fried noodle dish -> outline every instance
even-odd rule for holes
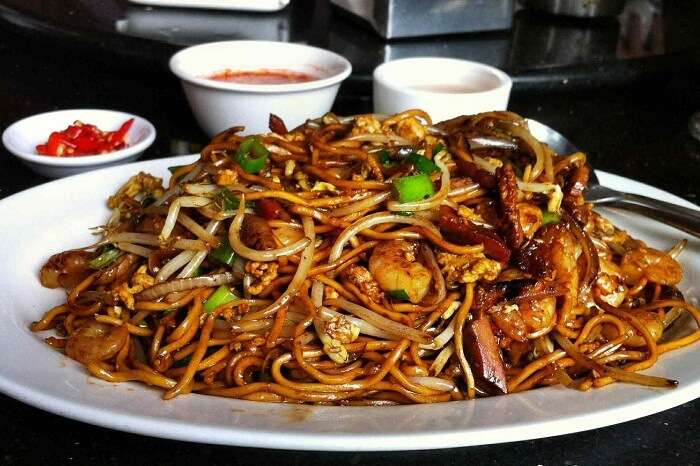
[[[244,137],[237,126],[216,136],[193,164],[171,168],[169,185],[144,172],[133,176],[108,201],[112,217],[96,232],[102,239],[84,248],[57,253],[40,269],[43,286],[66,289],[67,299],[30,326],[34,331],[53,330],[46,343],[86,366],[91,375],[110,382],[137,381],[163,389],[165,400],[190,392],[257,401],[349,405],[383,405],[441,402],[504,394],[558,384],[582,391],[618,382],[674,388],[674,380],[638,373],[653,366],[662,354],[700,340],[700,330],[671,338],[669,329],[680,316],[688,315],[700,324],[700,312],[686,302],[677,287],[684,273],[676,258],[686,244],[683,240],[667,252],[652,249],[594,212],[582,195],[590,174],[584,153],[559,154],[533,137],[524,118],[510,112],[488,112],[433,124],[425,112],[414,110],[395,115],[322,116],[288,132],[282,120],[271,114],[269,133]]]

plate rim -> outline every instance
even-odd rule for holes
[[[334,451],[369,451],[420,450],[481,445],[519,441],[570,434],[618,424],[658,413],[700,397],[700,379],[687,382],[684,387],[657,397],[638,400],[628,405],[601,408],[597,411],[566,416],[549,420],[509,422],[507,426],[486,427],[480,436],[467,435],[460,429],[378,434],[373,433],[322,432],[299,430],[264,430],[233,426],[223,429],[221,424],[206,425],[201,421],[190,421],[162,416],[135,415],[108,407],[104,409],[46,393],[6,377],[0,368],[0,392],[31,406],[71,419],[121,431],[169,439],[214,444],[279,449]],[[700,210],[697,206],[675,195],[638,181],[602,171],[596,170],[602,183],[615,186],[625,182],[630,191],[660,196],[668,201]],[[14,203],[45,189],[47,185],[57,186],[79,182],[79,178],[99,176],[89,172],[45,183],[0,199],[0,213]],[[144,161],[100,169],[94,173],[125,170],[129,166],[135,170],[145,165],[163,167],[198,156],[193,154]],[[354,407],[343,407],[338,409],[362,409]]]

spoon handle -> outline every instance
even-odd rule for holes
[[[640,195],[629,193],[622,193],[622,196],[609,202],[603,203],[612,206],[617,206],[627,208],[635,208],[641,211],[648,216],[654,218],[677,228],[696,237],[700,238],[700,210],[680,206],[660,200]]]

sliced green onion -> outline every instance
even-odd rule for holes
[[[235,159],[244,170],[249,173],[256,174],[262,170],[268,158],[269,152],[261,142],[256,137],[250,136],[241,143],[235,155]]]
[[[215,309],[222,305],[223,305],[238,299],[238,298],[226,285],[221,285],[204,303],[203,308],[205,312],[210,313]]]
[[[393,187],[397,198],[400,203],[406,203],[426,199],[434,195],[435,193],[433,184],[430,178],[427,174],[418,174],[410,176],[402,177],[393,180]]]
[[[429,174],[440,170],[435,163],[425,157],[418,154],[418,153],[413,152],[408,155],[406,160],[413,165],[418,173]]]
[[[209,257],[213,258],[222,263],[231,267],[236,257],[235,253],[229,243],[228,238],[224,237],[222,241],[220,246],[210,252]]]
[[[154,195],[150,193],[146,193],[148,194],[144,195],[140,202],[142,207],[147,207],[151,205],[156,199]]]
[[[379,160],[382,165],[388,166],[393,164],[393,161],[391,157],[391,153],[388,150],[384,149],[380,151],[379,150],[378,156]]]
[[[112,263],[124,253],[123,251],[115,248],[110,247],[88,263],[89,267],[93,269],[100,269],[107,266]]]
[[[401,300],[408,300],[410,299],[407,293],[404,289],[396,289],[398,290],[393,290],[389,291],[390,296],[394,299]]]
[[[237,210],[240,202],[240,198],[233,194],[233,192],[226,188],[222,188],[217,192],[217,196],[219,200],[220,205],[223,211],[233,211]]]
[[[435,145],[432,152],[433,156],[437,155],[439,153],[445,149],[445,147],[443,144],[439,143]]]
[[[558,224],[561,220],[561,219],[560,215],[554,212],[552,212],[548,210],[543,210],[542,213],[542,226],[549,224]]]

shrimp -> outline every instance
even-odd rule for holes
[[[529,333],[533,333],[551,327],[555,316],[556,306],[556,297],[548,297],[543,299],[520,302],[519,311]]]
[[[129,335],[126,325],[118,326],[107,325],[90,318],[81,327],[68,338],[65,349],[66,355],[86,365],[93,362],[105,361],[116,355],[126,342]]]
[[[374,249],[373,253],[369,260],[369,269],[381,288],[385,291],[404,290],[413,304],[419,303],[429,292],[432,279],[432,274],[425,266],[416,260],[417,243],[399,239],[380,242]]]
[[[632,285],[645,278],[652,282],[670,286],[678,284],[683,279],[683,271],[681,265],[667,254],[649,247],[642,246],[628,251],[622,257],[620,267],[622,272],[628,284]]]
[[[601,299],[612,306],[619,307],[626,298],[627,288],[624,284],[624,280],[619,266],[606,258],[600,256],[599,260],[600,268],[600,272],[597,277],[594,285]]]

